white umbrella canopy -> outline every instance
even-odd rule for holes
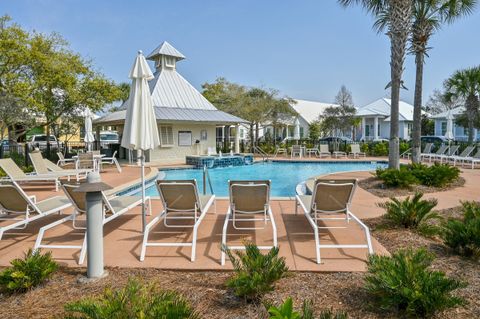
[[[294,134],[293,139],[298,141],[299,139],[300,141],[300,123],[298,119],[299,118],[296,118],[294,124],[295,128],[294,126]]]
[[[90,151],[91,149],[91,144],[96,141],[95,140],[93,133],[92,122],[92,118],[93,114],[91,112],[89,108],[86,108],[84,112],[84,118],[85,132],[84,141],[87,145],[88,150]]]
[[[153,79],[154,77],[142,52],[143,51],[139,51],[129,75],[132,80],[129,98],[127,102],[125,124],[123,132],[121,146],[131,150],[140,150],[141,154],[140,158],[141,168],[142,194],[142,230],[145,231],[146,220],[145,213],[145,174],[144,170],[145,156],[145,151],[153,149],[160,145],[156,119],[153,107],[148,81]]]
[[[444,135],[446,139],[451,140],[455,139],[454,138],[453,127],[453,123],[454,117],[451,110],[449,110],[446,117],[447,121],[447,125],[445,135]]]

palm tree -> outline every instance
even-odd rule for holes
[[[457,71],[448,79],[445,81],[446,97],[448,101],[454,98],[461,97],[465,99],[465,113],[468,125],[468,143],[472,145],[474,138],[474,128],[476,120],[478,119],[480,103],[479,99],[480,93],[480,66]]]
[[[412,148],[412,162],[416,163],[420,162],[421,145],[421,119],[423,80],[423,69],[425,57],[429,48],[428,43],[432,35],[445,23],[452,23],[457,19],[472,12],[476,4],[477,0],[415,0],[412,10],[412,17],[413,21],[412,28],[412,33],[410,37],[410,52],[415,55],[416,73],[414,100],[413,129],[412,134],[413,145]]]
[[[359,4],[372,14],[376,19],[374,27],[379,32],[386,29],[386,35],[390,38],[391,48],[391,59],[390,63],[391,69],[391,78],[390,83],[386,86],[391,88],[391,100],[389,158],[389,167],[399,169],[399,113],[400,91],[402,84],[402,79],[403,67],[406,53],[408,36],[411,28],[411,16],[413,0],[337,0],[341,5],[346,6],[354,4]]]

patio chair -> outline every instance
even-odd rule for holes
[[[449,147],[445,154],[441,155],[439,155],[435,158],[440,160],[440,163],[442,163],[445,158],[446,163],[450,157],[455,156],[458,151],[460,147],[459,145],[455,145]]]
[[[314,184],[313,195],[297,195],[296,200],[295,213],[297,214],[299,205],[303,209],[304,214],[314,231],[316,255],[316,260],[317,264],[321,263],[320,248],[355,248],[368,249],[369,254],[373,254],[373,250],[369,228],[358,218],[350,211],[350,207],[353,195],[357,185],[357,180],[345,179],[332,180],[322,179],[317,179]],[[340,226],[328,226],[318,223],[327,220],[344,220],[346,224],[349,224],[351,218],[364,230],[366,239],[366,244],[326,244],[322,245],[320,242],[321,238],[319,233],[321,229],[331,229],[348,228]]]
[[[353,156],[353,158],[359,158],[361,156],[366,157],[366,153],[361,151],[360,146],[359,144],[351,144],[351,152],[348,154],[351,156]]]
[[[457,161],[461,161],[460,162],[469,157],[475,148],[475,146],[469,145],[471,146],[467,146],[459,155],[455,155],[451,156],[446,159],[448,162],[453,161],[453,165],[456,166]]]
[[[317,158],[319,155],[320,151],[318,147],[314,147],[310,148],[306,148],[305,152],[310,158],[312,154],[316,156]]]
[[[329,145],[327,144],[320,144],[319,147],[319,157],[322,158],[324,156],[331,156],[331,154],[329,150]]]
[[[341,157],[347,157],[347,153],[342,151],[334,151],[332,154],[332,156],[336,158]]]
[[[448,150],[449,146],[447,145],[441,145],[439,149],[434,153],[426,154],[424,154],[423,158],[428,158],[430,163],[432,161],[432,157],[433,159],[437,157],[445,154]]]
[[[273,246],[258,246],[259,249],[270,249],[277,246],[277,230],[273,214],[270,205],[270,188],[271,182],[268,180],[258,180],[254,181],[229,181],[229,205],[226,216],[222,233],[222,242],[221,265],[225,265],[225,260],[226,254],[224,249],[231,249],[240,250],[246,248],[243,246],[227,246],[227,232],[229,222],[232,222],[233,227],[238,230],[251,230],[264,229],[266,224],[270,221],[273,232]],[[240,224],[250,223],[263,222],[263,227],[247,226],[240,226]]]
[[[11,158],[0,159],[0,166],[8,176],[10,180],[15,182],[19,184],[28,183],[32,184],[33,183],[54,183],[56,192],[58,191],[59,181],[59,177],[49,174],[42,174],[28,175],[23,172],[16,164]]]
[[[116,157],[117,151],[114,151],[113,155],[110,157],[104,157],[100,159],[99,160],[100,170],[103,165],[104,164],[108,164],[117,166],[116,167],[118,172],[121,173],[122,171],[122,169]]]
[[[470,162],[471,164],[471,169],[474,169],[476,163],[480,163],[480,147],[477,147],[477,152],[471,157],[464,158],[462,161],[462,167],[465,163]]]
[[[93,153],[85,153],[81,154],[78,154],[78,158],[76,162],[76,169],[87,169],[96,170],[96,163],[93,156]]]
[[[299,145],[293,145],[291,151],[291,158],[296,157],[294,156],[302,157],[302,147]]]
[[[424,157],[428,157],[428,156],[432,155],[433,143],[426,143],[424,148],[420,155],[420,160],[423,160]]]
[[[0,184],[0,220],[15,221],[7,226],[0,227],[0,241],[5,231],[16,229],[25,229],[29,223],[54,213],[59,212],[71,206],[70,200],[63,196],[54,196],[41,201],[36,202],[36,197],[27,195],[19,185],[15,182],[9,182],[4,184]]]
[[[83,264],[85,257],[87,248],[86,243],[87,238],[85,233],[83,241],[81,245],[69,245],[41,244],[46,231],[64,223],[72,220],[72,228],[83,230],[87,228],[78,226],[77,223],[78,216],[86,213],[86,200],[85,193],[76,192],[75,190],[81,185],[79,184],[63,184],[62,187],[69,201],[73,205],[74,209],[72,214],[59,220],[40,228],[35,244],[34,249],[44,248],[51,249],[80,249],[80,254],[78,264]],[[139,196],[121,196],[109,198],[102,191],[103,208],[103,225],[104,225],[122,215],[132,209],[142,204],[142,198]],[[151,206],[150,197],[146,195],[145,200],[147,211],[151,212]]]
[[[274,157],[277,157],[277,155],[282,154],[283,154],[287,155],[288,153],[286,148],[278,147],[277,146],[274,154]]]
[[[156,185],[163,205],[163,210],[146,226],[143,239],[140,257],[140,261],[144,261],[147,247],[192,247],[191,252],[191,262],[195,261],[196,255],[196,246],[198,229],[207,212],[213,203],[215,205],[215,195],[199,195],[197,185],[195,180],[159,180]],[[192,242],[181,243],[175,242],[149,242],[148,237],[151,229],[163,219],[164,227],[177,228],[193,228]],[[178,223],[174,224],[169,223],[169,221],[179,221],[192,220],[193,224],[186,225]]]
[[[40,151],[29,152],[29,157],[33,165],[34,169],[37,174],[46,175],[50,175],[58,177],[67,177],[68,180],[70,180],[71,176],[74,176],[78,182],[80,175],[80,170],[63,170],[59,166],[60,170],[51,171],[48,167]],[[53,162],[52,164],[56,166]]]
[[[80,179],[80,177],[86,177],[87,174],[93,170],[91,169],[65,169],[59,166],[47,159],[43,159],[46,166],[50,172],[58,172],[67,173],[78,174]]]
[[[75,159],[71,158],[65,158],[62,152],[57,152],[58,159],[57,164],[59,166],[64,166],[68,164],[69,163],[75,164]]]

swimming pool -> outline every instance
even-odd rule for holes
[[[227,180],[234,180],[266,179],[271,180],[271,196],[280,197],[286,197],[295,195],[296,186],[300,183],[311,177],[331,173],[347,171],[365,171],[374,170],[378,167],[385,167],[388,165],[384,162],[350,161],[352,162],[266,162],[256,163],[251,165],[208,169],[212,183],[214,193],[218,196],[228,196],[228,191]],[[165,178],[169,180],[178,179],[196,179],[201,193],[203,190],[203,174],[201,169],[176,169],[172,170],[164,170]],[[153,186],[148,188],[146,194],[152,196],[158,196],[157,187]]]

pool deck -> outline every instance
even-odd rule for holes
[[[219,265],[220,251],[221,231],[228,203],[226,199],[217,199],[216,211],[211,207],[199,229],[197,248],[197,261],[190,263],[190,247],[162,247],[148,248],[144,263],[138,260],[142,241],[140,211],[139,207],[124,215],[119,217],[104,227],[105,263],[107,267],[150,267],[183,270],[227,270],[232,268],[229,262],[223,267]],[[292,199],[272,200],[271,204],[277,225],[280,254],[285,257],[290,270],[301,271],[365,271],[366,249],[321,249],[323,263],[319,265],[314,262],[315,256],[313,232],[303,215],[294,213],[295,204]],[[26,250],[33,247],[39,228],[60,218],[60,215],[53,215],[31,223],[26,229],[6,232],[0,243],[0,266],[6,266],[11,259],[22,256]],[[480,193],[480,170],[464,169],[462,175],[466,181],[465,186],[439,193],[426,194],[425,198],[438,198],[438,208],[447,208],[457,206],[461,200],[478,200]],[[384,200],[358,187],[352,203],[352,212],[362,219],[377,217],[383,214],[383,210],[375,204]],[[354,223],[350,223],[347,229],[337,229],[322,231],[321,240],[323,244],[335,242],[353,244],[364,244],[363,232]],[[83,232],[72,228],[70,224],[64,224],[47,232],[44,243],[79,245],[83,238]],[[109,168],[102,174],[103,181],[114,186],[138,183],[140,170],[136,167],[125,166],[121,174]],[[242,238],[248,238],[261,245],[271,245],[271,230],[268,226],[264,230],[238,232],[229,227],[229,244],[239,243]],[[191,237],[191,229],[166,229],[162,226],[156,226],[149,240],[183,242]],[[53,249],[53,256],[60,263],[72,267],[77,266],[79,251],[74,249]],[[49,186],[24,187],[28,194],[35,194],[39,200],[55,195],[62,195],[61,190],[57,193]],[[333,177],[356,178],[362,179],[371,176],[369,172],[350,172],[329,175]],[[161,202],[156,198],[152,202],[154,216],[148,216],[149,221],[161,211]],[[387,254],[386,250],[373,238],[376,253]],[[147,170],[147,174],[156,175],[152,168]],[[64,214],[69,214],[72,210],[66,210]]]

